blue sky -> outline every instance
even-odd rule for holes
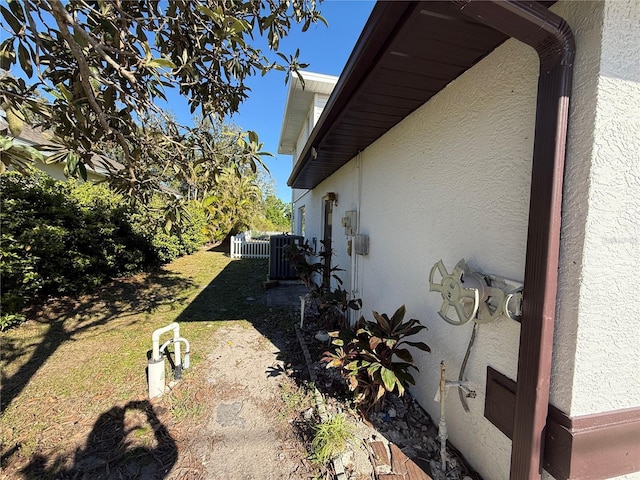
[[[312,72],[339,76],[370,14],[375,2],[362,0],[325,0],[319,8],[330,26],[326,27],[322,24],[312,25],[306,32],[302,33],[299,26],[292,28],[291,35],[281,41],[281,50],[287,54],[295,53],[296,47],[300,49],[300,62],[309,63],[308,70]],[[277,154],[277,147],[284,110],[287,89],[284,72],[273,71],[263,77],[258,76],[250,79],[248,84],[252,90],[248,100],[241,105],[238,113],[231,118],[231,122],[246,130],[255,130],[264,144],[264,149],[275,156],[265,158],[265,163],[276,182],[277,195],[286,202],[291,202],[291,190],[285,185],[291,170],[292,156]],[[185,100],[168,98],[174,107],[173,111],[179,121],[190,123],[190,113]],[[183,103],[184,107],[174,108]]]
[[[280,50],[287,55],[295,53],[296,49],[300,49],[299,62],[310,64],[307,70],[311,72],[339,76],[373,8],[375,1],[367,0],[325,0],[318,6],[328,23],[328,27],[321,23],[312,26],[303,34],[299,25],[293,25],[290,35],[280,41]],[[277,195],[286,202],[291,202],[291,190],[285,185],[291,170],[292,156],[278,155],[277,148],[287,91],[284,72],[272,71],[263,77],[259,75],[249,79],[247,83],[251,90],[248,100],[241,105],[238,112],[229,121],[245,130],[255,130],[264,144],[263,150],[272,153],[274,157],[265,157],[265,163],[276,183]],[[169,108],[181,124],[192,124],[192,118],[186,101],[176,90],[166,89]],[[256,38],[255,44],[268,53],[267,43],[264,39]],[[19,68],[14,68],[13,73],[27,79]],[[272,53],[272,60],[281,60]],[[6,4],[6,0],[0,0],[0,4]],[[0,37],[4,33],[0,29]]]

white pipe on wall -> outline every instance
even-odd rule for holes
[[[440,446],[441,466],[442,470],[446,472],[447,456],[446,447],[446,443],[448,435],[446,422],[445,409],[446,382],[445,375],[445,366],[444,361],[441,361],[441,371],[439,389],[440,414],[438,435],[440,440]]]

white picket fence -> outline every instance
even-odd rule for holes
[[[256,259],[269,258],[270,248],[270,240],[252,240],[250,233],[243,233],[231,237],[230,256],[232,258],[239,258]]]

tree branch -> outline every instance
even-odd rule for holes
[[[112,133],[103,110],[98,104],[92,87],[90,81],[91,73],[85,57],[80,46],[76,42],[67,27],[74,24],[73,20],[59,0],[48,0],[51,7],[51,12],[60,30],[62,36],[69,46],[73,55],[78,63],[80,74],[80,81],[87,98],[88,103],[96,115],[101,126],[107,134]],[[136,180],[135,174],[131,160],[131,156],[128,144],[122,133],[115,129],[114,133],[127,161],[129,168],[131,188],[133,188]]]
[[[99,42],[75,21],[62,5],[59,0],[48,0],[51,7],[51,11],[63,35],[65,34],[69,35],[66,26],[71,26],[76,33],[83,37],[105,61],[123,77],[129,81],[132,85],[137,83],[137,79],[133,73],[123,67],[104,51],[103,45]]]

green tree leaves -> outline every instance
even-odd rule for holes
[[[277,63],[254,44],[255,33],[267,35],[270,50],[280,54],[280,41],[297,22],[305,29],[322,19],[313,0],[226,2],[203,0],[159,2],[152,0],[113,2],[94,0],[64,2],[60,0],[9,0],[0,9],[4,41],[0,45],[0,68],[17,69],[33,80],[30,84],[0,72],[0,107],[7,112],[11,110],[36,119],[36,125],[54,133],[58,142],[75,155],[71,157],[77,166],[67,170],[81,174],[95,154],[104,155],[118,150],[118,159],[125,167],[113,181],[119,189],[139,201],[149,201],[149,187],[159,185],[156,175],[166,177],[170,171],[188,172],[195,157],[214,158],[219,151],[204,138],[183,142],[186,137],[199,136],[194,131],[186,132],[157,105],[157,100],[166,98],[166,88],[175,88],[189,99],[191,112],[199,111],[204,118],[222,118],[236,111],[249,92],[246,81],[250,76],[276,69],[298,74],[306,65],[298,60],[299,53],[279,56]],[[248,165],[255,174],[265,154],[255,133],[248,132],[237,138],[241,153],[236,163]],[[214,181],[224,165],[207,170]],[[163,118],[163,128],[147,120],[154,117]],[[45,97],[36,95],[36,88],[44,93]],[[149,148],[149,140],[158,148]],[[151,163],[155,170],[146,169]]]
[[[290,203],[286,203],[284,202],[273,194],[267,194],[264,199],[264,205],[263,209],[265,217],[274,227],[273,229],[277,231],[289,231],[291,224],[291,214],[292,208]]]
[[[423,342],[406,341],[407,337],[426,329],[415,319],[403,322],[406,311],[404,304],[390,317],[385,313],[373,312],[375,322],[367,321],[362,316],[355,327],[355,331],[345,330],[330,333],[335,350],[324,353],[323,361],[327,362],[327,367],[340,368],[343,376],[347,379],[349,387],[356,394],[356,400],[366,408],[375,407],[386,393],[394,392],[402,397],[408,385],[416,383],[409,369],[418,369],[413,364],[413,356],[404,345],[408,345],[428,353],[431,349]]]

